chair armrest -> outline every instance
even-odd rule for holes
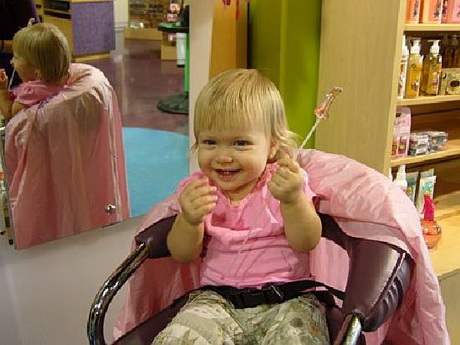
[[[350,248],[347,252],[350,258],[350,267],[346,290],[346,295],[342,309],[345,314],[357,314],[361,321],[363,331],[368,332],[374,331],[400,306],[410,281],[412,261],[409,255],[400,249],[383,242],[358,239],[352,239]]]
[[[167,246],[167,236],[175,220],[176,216],[172,216],[161,220],[147,228],[141,232],[135,237],[135,241],[138,246],[142,243],[146,244],[149,252],[148,257],[149,259],[161,258],[170,256],[169,250]]]
[[[323,236],[333,241],[346,250],[350,259],[348,279],[342,309],[343,315],[353,314],[358,316],[361,322],[363,331],[368,332],[376,330],[399,306],[409,285],[411,272],[412,262],[410,257],[404,250],[383,242],[350,237],[344,233],[332,217],[320,213],[323,229]]]

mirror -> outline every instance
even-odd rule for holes
[[[145,214],[151,206],[175,190],[179,181],[189,173],[189,123],[193,116],[160,112],[157,108],[158,101],[184,91],[184,69],[176,66],[176,62],[161,60],[162,41],[141,40],[127,40],[125,45],[109,59],[85,62],[105,73],[116,93],[121,115],[122,129],[116,133],[122,132],[124,142],[127,180],[131,210],[130,217]],[[209,77],[229,68],[244,67],[246,63],[246,14],[244,4],[240,4],[240,19],[235,21],[234,1],[230,10],[223,11],[221,0],[210,0],[206,3],[192,3],[195,10],[192,20],[195,24],[193,30],[195,38],[190,40],[190,58],[192,67],[189,77],[192,82],[190,92],[190,105]],[[32,198],[25,198],[30,211],[44,210],[38,214],[43,222],[53,215],[53,209],[42,208],[43,195],[32,188],[31,192]],[[69,221],[67,225],[58,227],[66,233],[25,245],[15,242],[16,247],[21,249],[77,233],[68,231],[76,221]],[[31,217],[18,217],[22,229],[18,228],[18,222],[13,220],[14,236],[17,240],[19,233],[30,233]],[[99,208],[91,206],[91,210],[103,211],[107,218],[117,213],[119,209],[113,208],[108,200]],[[110,189],[94,183],[87,194],[100,195],[100,190]],[[31,186],[37,188],[48,180],[46,179],[32,179]],[[60,213],[74,216],[79,221],[73,208]],[[24,184],[13,179],[18,190],[24,191]],[[15,143],[21,143],[26,136],[17,134]],[[61,181],[72,181],[69,174],[63,173]],[[45,233],[52,223],[47,223],[39,229]],[[86,231],[96,228],[91,225],[79,230]],[[91,166],[96,166],[99,160],[91,159]],[[68,184],[73,186],[83,188],[83,184]],[[105,177],[113,176],[113,172],[106,172]],[[123,43],[123,34],[116,37]],[[17,203],[17,199],[12,198],[11,203]],[[61,147],[54,141],[53,147]],[[232,45],[228,40],[229,31]],[[113,154],[112,158],[121,157]],[[37,164],[44,160],[36,160]],[[114,221],[109,219],[106,224]],[[112,179],[106,178],[106,182]]]
[[[4,228],[9,241],[18,249],[23,249],[111,224],[146,213],[153,204],[174,191],[179,181],[188,174],[188,115],[163,112],[157,109],[157,103],[166,97],[184,90],[184,68],[176,66],[175,58],[160,59],[162,42],[166,39],[151,41],[129,40],[108,59],[86,61],[84,65],[72,65],[71,76],[68,87],[39,106],[29,108],[17,114],[6,126],[2,143],[2,148],[5,177],[2,195],[4,202]],[[6,200],[8,196],[10,206],[8,211]],[[118,39],[123,42],[123,32]],[[43,21],[47,22],[46,13]]]

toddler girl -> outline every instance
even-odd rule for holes
[[[23,109],[38,103],[51,96],[56,94],[64,88],[69,75],[69,70],[71,59],[71,55],[67,40],[57,27],[51,24],[43,23],[33,25],[22,29],[16,33],[13,39],[13,57],[11,61],[12,66],[24,82],[10,92],[8,91],[8,78],[4,70],[0,68],[0,110],[7,122],[13,116]]]
[[[293,135],[288,129],[283,102],[274,84],[255,70],[238,69],[225,72],[212,79],[201,92],[196,103],[194,126],[195,146],[201,171],[185,179],[179,186],[178,193],[181,210],[167,238],[167,244],[173,258],[183,263],[193,261],[202,255],[201,288],[191,293],[189,300],[167,327],[155,338],[154,344],[330,344],[324,309],[312,293],[287,296],[282,293],[284,286],[293,282],[311,279],[308,262],[308,252],[318,244],[321,236],[321,223],[312,202],[313,193],[309,188],[307,174],[292,157],[295,146]]]

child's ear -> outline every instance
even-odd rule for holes
[[[271,162],[277,161],[276,160],[276,155],[279,149],[279,145],[280,146],[278,141],[274,139],[272,139],[270,145],[269,153],[268,157],[268,161]]]

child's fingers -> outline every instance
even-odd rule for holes
[[[217,187],[209,185],[209,181],[206,179],[200,179],[195,181],[191,182],[185,186],[180,196],[181,200],[191,203],[195,203],[199,206],[203,203],[209,200],[209,202],[216,201],[217,197],[216,193]]]
[[[283,157],[277,162],[280,167],[285,167],[289,169],[291,171],[295,173],[297,173],[300,171],[300,167],[296,161],[288,156],[286,153],[284,157]]]

